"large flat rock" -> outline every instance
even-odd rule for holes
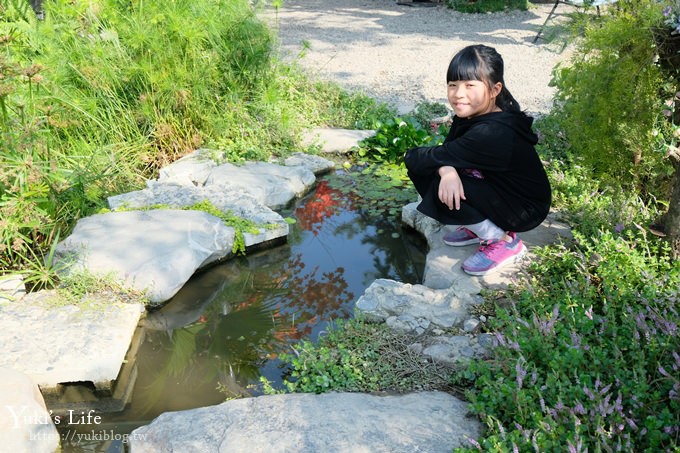
[[[129,211],[100,214],[80,219],[70,236],[58,244],[55,255],[58,266],[64,266],[63,273],[86,272],[105,277],[109,276],[131,289],[142,292],[154,303],[168,301],[181,288],[198,269],[228,256],[232,251],[235,235],[234,229],[225,225],[220,219],[202,211],[160,209],[148,211]]]
[[[468,445],[466,437],[477,438],[482,429],[477,420],[467,416],[467,404],[446,393],[438,392],[423,392],[396,396],[380,396],[355,393],[295,394],[265,396],[233,400],[216,406],[162,414],[149,425],[134,430],[130,436],[131,453],[170,451],[186,453],[218,452],[223,453],[316,453],[320,452],[357,453],[450,453],[455,447]]]
[[[31,293],[16,301],[0,303],[0,343],[4,352],[0,355],[0,366],[16,370],[29,376],[35,384],[45,388],[53,388],[61,383],[87,381],[108,386],[118,375],[144,308],[141,304],[120,302],[112,295],[86,301],[80,305],[59,305],[55,291],[43,291],[38,293]]]
[[[362,140],[372,137],[376,134],[376,130],[357,130],[334,128],[317,128],[306,131],[303,135],[302,144],[308,146],[318,146],[323,153],[344,153],[348,152],[359,145]]]
[[[282,216],[258,201],[246,192],[227,186],[212,186],[208,187],[149,181],[145,189],[108,197],[108,203],[111,210],[134,209],[148,209],[158,205],[181,209],[186,209],[202,202],[207,201],[221,212],[250,221],[255,225],[256,232],[244,232],[245,247],[249,247],[281,238],[286,238],[289,232],[289,225]]]

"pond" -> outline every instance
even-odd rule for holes
[[[125,452],[124,437],[136,427],[147,424],[161,413],[218,404],[229,398],[262,395],[262,377],[281,389],[287,370],[278,358],[281,353],[291,352],[291,345],[301,339],[315,340],[334,320],[352,318],[355,302],[375,279],[386,278],[409,283],[422,282],[426,246],[419,234],[402,227],[398,213],[378,215],[366,210],[367,201],[354,193],[339,189],[334,182],[351,180],[347,173],[340,171],[319,179],[315,190],[282,215],[295,219],[286,243],[225,262],[195,276],[162,308],[148,314],[141,324],[130,402],[121,412],[99,413],[102,422],[81,427],[68,425],[60,427],[63,452]],[[78,414],[90,412],[87,403],[73,401]]]

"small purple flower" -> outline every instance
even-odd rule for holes
[[[502,439],[505,439],[505,434],[506,436],[505,430],[503,426],[500,422],[501,421],[497,420],[497,425]]]
[[[676,383],[674,383],[673,387],[669,392],[669,398],[673,400],[679,400],[680,389],[680,385],[677,381]]]
[[[471,438],[466,436],[468,441],[469,442],[479,450],[482,451],[481,445],[474,439]]]
[[[523,381],[527,373],[527,371],[522,367],[522,363],[520,363],[524,360],[521,358],[517,361],[515,368],[516,374],[516,378],[518,389],[522,388]]]
[[[587,413],[587,412],[583,405],[580,401],[577,401],[577,403],[574,407],[574,409],[573,409],[575,413],[583,415]]]
[[[535,429],[534,432],[532,436],[532,446],[533,446],[536,453],[539,453],[540,451],[537,441],[537,432]]]
[[[611,383],[609,384],[599,391],[599,394],[602,395],[603,395],[609,391],[612,385]]]
[[[583,390],[587,397],[592,401],[596,398],[595,397],[591,390],[586,386],[585,387],[584,385]]]
[[[620,222],[615,225],[615,232],[617,233],[621,233],[623,230],[625,226],[623,223]]]
[[[668,6],[663,9],[663,16],[665,17],[669,17],[672,11],[672,8],[669,6]]]

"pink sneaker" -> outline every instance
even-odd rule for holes
[[[468,229],[464,227],[460,227],[455,230],[444,235],[443,238],[443,242],[448,245],[453,246],[463,246],[473,244],[479,244],[480,240],[478,236],[474,233]]]
[[[479,276],[484,275],[490,271],[498,268],[502,266],[516,261],[526,253],[526,248],[522,242],[513,231],[508,233],[512,240],[508,242],[502,239],[493,241],[484,241],[476,253],[464,261],[462,267],[465,272],[471,275]]]

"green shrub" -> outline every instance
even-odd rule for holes
[[[447,6],[457,11],[468,13],[478,13],[497,12],[511,10],[520,10],[524,11],[528,9],[529,5],[528,0],[447,0]]]
[[[316,343],[305,339],[293,346],[295,354],[284,354],[280,356],[284,363],[291,365],[290,377],[283,381],[287,391],[321,393],[329,391],[355,391],[359,392],[425,390],[442,389],[447,386],[449,372],[446,367],[423,359],[420,355],[412,352],[409,346],[414,340],[412,336],[400,333],[383,324],[370,323],[359,319],[339,320],[330,326]],[[265,386],[270,394],[278,391],[265,381]]]
[[[595,177],[601,180],[603,186],[625,187],[638,190],[646,197],[668,198],[669,192],[669,177],[672,173],[672,167],[665,157],[664,136],[668,135],[670,124],[663,113],[668,89],[667,80],[656,64],[656,51],[651,29],[660,22],[662,4],[652,0],[627,0],[614,8],[608,8],[602,19],[581,23],[583,38],[577,40],[577,46],[569,63],[556,67],[553,82],[557,89],[553,114],[560,124],[570,146],[569,155],[575,162],[592,169]]]

